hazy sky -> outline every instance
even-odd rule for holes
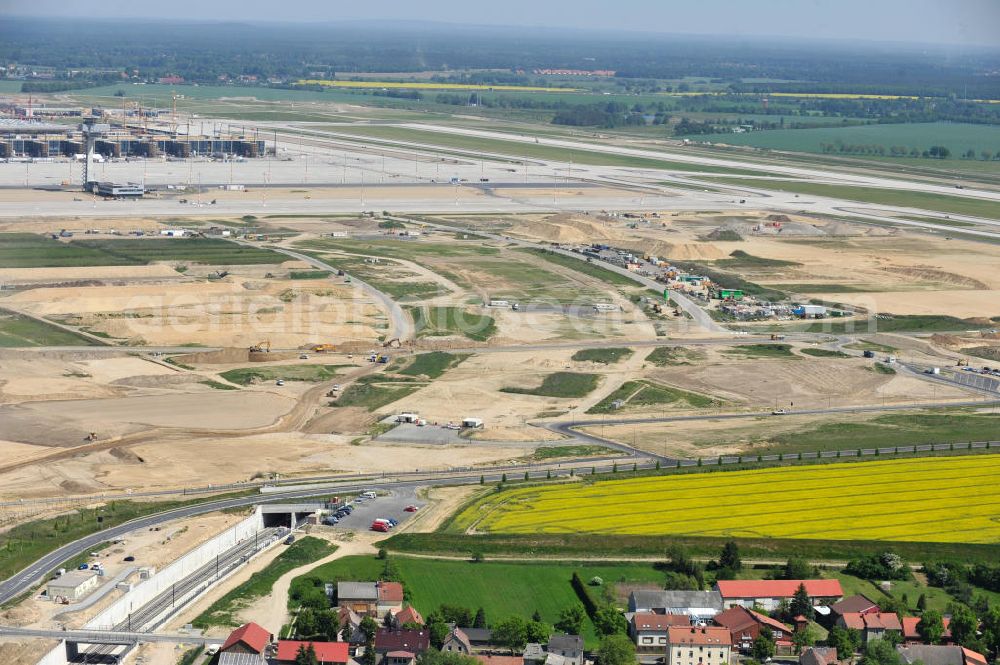
[[[811,38],[849,38],[869,40],[1000,46],[1000,0],[375,0],[370,2],[334,0],[134,0],[0,0],[0,21],[3,14],[56,16],[131,17],[168,17],[178,19],[230,19],[256,21],[276,20],[313,22],[364,19],[420,20],[473,24],[516,25],[650,31],[666,33],[725,34]]]

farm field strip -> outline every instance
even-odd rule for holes
[[[575,487],[549,486],[509,490],[483,498],[457,514],[453,529],[474,525],[478,532],[513,533],[594,533],[646,535],[671,534],[702,536],[808,538],[988,543],[1000,541],[1000,490],[994,481],[1000,468],[1000,455],[968,457],[928,458],[850,463],[604,481]]]

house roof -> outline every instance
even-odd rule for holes
[[[719,611],[723,609],[722,596],[717,591],[662,590],[639,589],[632,592],[630,596],[630,608],[637,612],[646,609],[662,609],[668,614],[685,614],[691,609],[713,609]]]
[[[838,601],[830,606],[832,611],[841,615],[848,612],[864,613],[873,610],[878,611],[879,607],[874,601],[861,594],[857,594]]]
[[[251,622],[241,626],[230,633],[220,650],[224,652],[238,643],[242,643],[247,647],[257,653],[262,653],[267,645],[270,641],[271,635],[267,630],[258,624]]]
[[[918,661],[926,665],[965,665],[965,651],[962,647],[953,645],[913,645],[896,647],[904,663],[911,664]]]
[[[838,660],[837,650],[832,647],[808,647],[800,654],[799,661],[800,665],[830,665]]]
[[[537,643],[531,643],[527,643],[523,652],[523,655],[525,659],[531,658],[532,659],[544,660],[545,651],[541,644]]]
[[[67,572],[48,583],[53,586],[62,587],[70,587],[75,588],[87,583],[92,579],[97,577],[97,573],[89,570],[87,571],[79,571]]]
[[[375,642],[376,651],[384,651],[405,650],[421,654],[429,648],[430,641],[428,631],[422,630],[401,629],[397,630],[381,627],[376,631]]]
[[[417,656],[412,652],[403,650],[397,650],[395,651],[391,651],[386,654],[387,657],[392,658],[405,658],[412,659]]]
[[[984,655],[963,647],[962,649],[965,665],[987,665],[987,660]]]
[[[362,618],[355,612],[349,608],[345,607],[341,607],[338,611],[338,616],[341,627],[349,623],[352,626],[359,626]]]
[[[789,634],[793,632],[792,628],[773,618],[738,605],[717,615],[712,619],[715,623],[732,631],[739,631],[756,624],[765,625],[774,630]]]
[[[582,651],[584,644],[583,638],[577,635],[561,634],[553,634],[550,638],[547,645],[547,651],[551,652],[558,651]]]
[[[800,585],[804,585],[806,590],[810,597],[841,597],[843,593],[839,580],[833,579],[818,579],[814,580],[721,580],[716,582],[716,587],[723,598],[792,598]]]
[[[635,631],[665,631],[671,626],[690,626],[691,622],[687,615],[671,614],[641,613],[635,613],[632,618],[633,627]]]
[[[395,582],[380,582],[377,584],[378,600],[384,602],[402,603],[404,598],[404,593],[402,584]]]
[[[521,656],[491,655],[474,654],[476,655],[472,656],[485,665],[524,665],[524,658]]]
[[[489,644],[492,640],[492,631],[487,628],[481,628],[463,627],[461,629],[471,643]]]
[[[901,631],[902,627],[898,615],[894,613],[869,613],[860,615],[867,629],[877,629]]]
[[[337,595],[338,601],[347,600],[367,600],[374,601],[378,600],[378,591],[375,583],[369,582],[338,582],[337,587]]]
[[[413,606],[409,606],[397,612],[396,612],[394,616],[397,623],[401,625],[408,623],[415,623],[420,625],[424,625],[425,621],[419,612]]]
[[[729,629],[721,627],[693,627],[688,628],[674,627],[668,628],[668,641],[669,645],[687,644],[703,646],[712,646],[716,645],[725,646],[731,645],[731,637]]]
[[[312,645],[318,660],[321,664],[330,663],[347,663],[349,659],[348,651],[349,645],[345,642],[312,642],[293,640],[278,640],[276,659],[281,662],[294,662],[300,646]]]
[[[917,627],[921,617],[903,617],[900,619],[904,639],[921,641],[922,639]],[[950,617],[943,617],[942,621],[944,629],[943,637],[950,638],[951,636],[949,628],[950,624]]]
[[[862,630],[865,628],[865,624],[861,614],[856,612],[849,612],[843,614],[840,619],[847,629]]]
[[[444,642],[455,640],[463,644],[468,650],[471,646],[471,642],[465,631],[461,628],[453,627],[449,635],[445,638]]]

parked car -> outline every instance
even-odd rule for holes
[[[776,409],[771,412],[772,415],[784,415],[786,412],[786,410],[782,408],[778,408],[780,409]]]
[[[388,525],[380,522],[372,522],[370,529],[373,531],[381,532],[386,533],[384,532],[389,532],[390,528]]]
[[[124,557],[123,561],[128,562],[134,562],[135,560],[135,556],[133,555],[129,555]]]
[[[406,506],[403,511],[410,512],[417,512],[418,508],[416,505],[410,505]]]

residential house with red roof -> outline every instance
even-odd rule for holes
[[[400,611],[402,608],[404,600],[404,592],[403,585],[397,582],[387,582],[383,581],[377,583],[377,612],[379,617],[383,617],[388,614]]]
[[[816,579],[812,580],[718,580],[714,587],[721,595],[726,609],[736,606],[752,607],[757,606],[768,612],[777,609],[782,602],[791,600],[800,586],[804,586],[813,605],[828,605],[843,597],[843,593],[839,580],[833,579]]]
[[[902,624],[897,614],[876,612],[863,614],[856,612],[846,612],[836,620],[838,625],[844,628],[857,630],[861,633],[863,641],[866,643],[872,640],[884,638],[887,633],[897,633],[902,639]]]
[[[239,627],[231,632],[219,651],[221,653],[248,654],[263,654],[267,646],[271,642],[272,636],[267,630],[258,624],[251,622]]]
[[[637,612],[632,615],[629,625],[629,633],[636,645],[636,651],[638,655],[659,654],[664,654],[667,647],[668,631],[670,627],[690,627],[691,623],[687,615],[675,614],[660,614],[649,612]]]
[[[733,647],[744,653],[750,653],[753,642],[760,634],[764,627],[769,628],[780,652],[789,653],[792,645],[791,637],[794,631],[792,627],[770,617],[741,606],[735,606],[715,616],[713,620],[717,625],[726,628],[730,633]]]
[[[829,606],[832,613],[834,622],[846,613],[853,613],[866,614],[874,612],[880,612],[879,606],[872,600],[862,594],[858,594],[843,599]]]
[[[668,627],[668,633],[665,665],[729,665],[732,645],[729,629],[719,627],[692,627]]]
[[[483,665],[524,665],[524,660],[523,656],[496,655],[492,654],[474,654],[473,657],[480,661]]]
[[[917,628],[921,617],[902,617],[901,622],[904,645],[919,645],[925,643]],[[943,643],[949,643],[953,640],[950,630],[950,617],[943,617],[942,621],[944,629],[942,640]]]
[[[345,665],[349,662],[348,643],[344,642],[311,642],[295,640],[279,640],[275,660],[279,665],[294,665],[300,647],[307,649],[311,646],[315,652],[319,665]]]
[[[425,622],[421,614],[413,606],[408,606],[392,614],[392,623],[394,628],[400,629],[407,625],[425,626]]]

